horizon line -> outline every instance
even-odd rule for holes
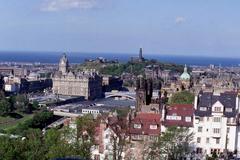
[[[59,53],[59,55],[65,53],[69,55],[76,54],[76,53],[93,54],[123,54],[131,56],[135,56],[134,55],[138,56],[138,52],[135,53],[131,52],[121,52],[101,51],[97,52],[91,51],[47,51],[41,50],[43,51],[31,50],[25,50],[27,51],[21,50],[0,50],[0,55],[5,52],[9,52],[14,53],[14,52],[19,53],[24,53],[29,54],[31,52],[40,53],[38,52],[45,53],[55,53],[53,54]],[[153,56],[173,56],[182,57],[180,56],[188,57],[192,57],[213,58],[227,58],[236,59],[234,58],[240,59],[240,56],[232,57],[234,56],[219,56],[205,55],[201,56],[201,54],[188,55],[184,54],[171,54],[163,53],[165,54],[159,53],[153,53],[143,52],[143,56],[148,56],[146,57]]]

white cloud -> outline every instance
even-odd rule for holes
[[[175,23],[177,24],[181,24],[185,22],[186,20],[186,18],[181,16],[179,16],[175,18]]]
[[[43,5],[41,9],[43,11],[47,11],[51,12],[64,10],[77,9],[83,9],[83,10],[87,9],[91,9],[97,7],[97,0],[46,0],[43,4]]]

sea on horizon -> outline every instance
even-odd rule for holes
[[[201,66],[207,66],[211,64],[218,66],[219,65],[223,66],[228,67],[240,66],[240,58],[233,58],[213,57],[209,57],[191,56],[169,55],[144,55],[145,58],[150,59],[154,59],[158,60],[162,62],[166,62],[180,64],[194,65]],[[32,63],[36,62],[45,63],[58,63],[59,60],[62,54],[63,53],[53,52],[8,52],[10,51],[5,52],[1,51],[0,54],[0,62],[28,62]],[[84,61],[86,59],[94,59],[98,57],[103,57],[109,60],[112,60],[117,59],[121,62],[126,62],[131,59],[130,58],[134,56],[138,56],[138,54],[124,54],[125,56],[124,55],[120,53],[113,53],[115,54],[107,53],[79,53],[73,52],[75,53],[67,53],[70,63],[80,63]]]

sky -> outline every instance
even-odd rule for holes
[[[0,0],[0,51],[45,51],[68,52],[130,53],[137,53],[140,47],[143,47],[145,54],[182,55],[203,56],[240,57],[240,12],[239,8],[240,4],[240,0]]]

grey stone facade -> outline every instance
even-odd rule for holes
[[[53,92],[56,94],[64,95],[77,96],[82,96],[86,99],[90,99],[90,100],[102,97],[102,77],[100,76],[95,72],[91,70],[91,71],[82,72],[76,73],[69,71],[68,65],[68,61],[66,55],[64,54],[59,63],[59,71],[56,72],[53,76]]]

